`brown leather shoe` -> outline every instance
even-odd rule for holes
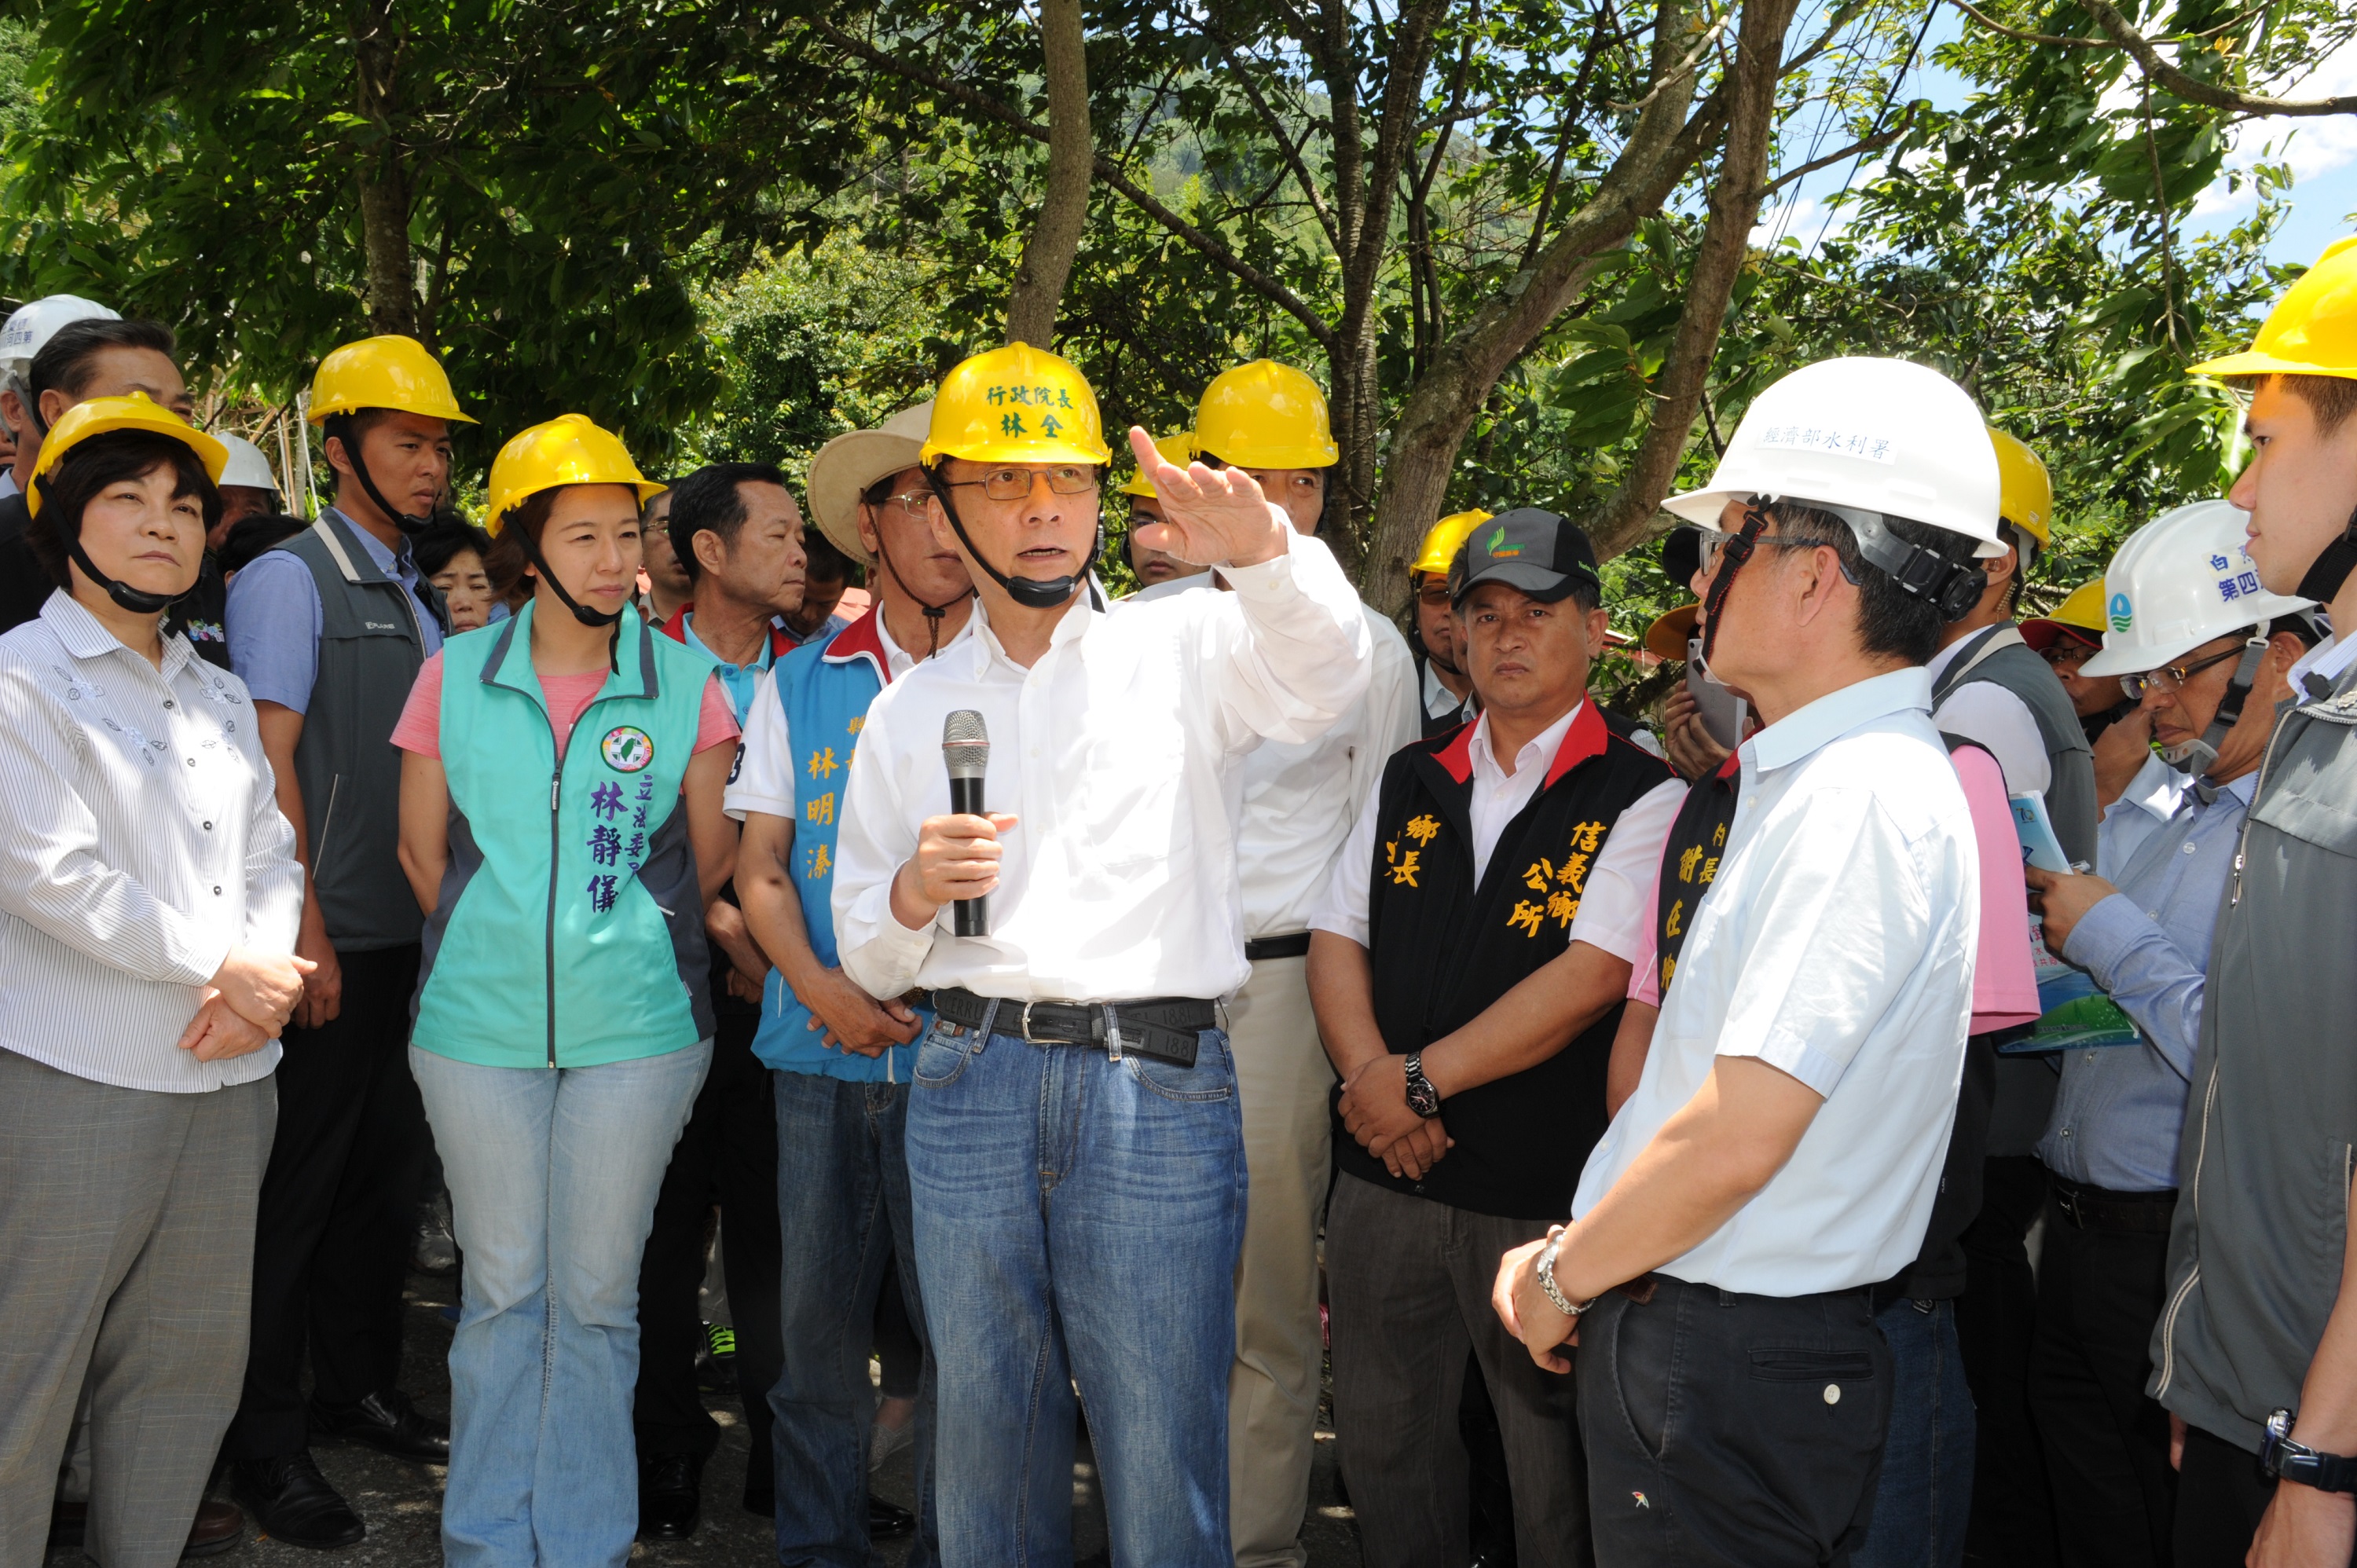
[[[184,1559],[216,1555],[243,1543],[244,1514],[235,1504],[222,1500],[201,1500],[183,1555]],[[54,1505],[48,1541],[49,1548],[81,1545],[86,1534],[87,1504],[60,1502]]]

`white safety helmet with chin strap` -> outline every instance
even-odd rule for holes
[[[2195,774],[2206,770],[2236,722],[2253,688],[2266,648],[2269,624],[2278,618],[2315,608],[2314,600],[2269,593],[2262,586],[2247,548],[2248,514],[2223,499],[2196,502],[2164,513],[2131,536],[2110,563],[2104,576],[2104,646],[2080,667],[2083,676],[2133,676],[2167,666],[2200,645],[2233,633],[2250,634],[2224,698],[2204,736],[2163,753],[2172,766]]]
[[[120,320],[119,312],[80,296],[59,294],[30,301],[10,315],[0,329],[0,389],[15,390],[37,425],[40,418],[28,383],[31,361],[59,329],[74,322],[91,319]],[[28,433],[11,429],[11,435],[21,445]],[[37,429],[29,434],[37,439],[46,433]]]
[[[1835,514],[1852,528],[1864,558],[1953,621],[1975,607],[1986,585],[1973,560],[2001,555],[1999,467],[1982,413],[1962,388],[1936,371],[1899,359],[1845,357],[1808,365],[1783,377],[1752,401],[1706,489],[1665,499],[1664,510],[1716,532],[1727,503],[1792,502]],[[1768,518],[1753,507],[1712,584],[1711,600],[1723,602],[1726,585],[1749,556]],[[1972,542],[1971,557],[1908,542],[1884,525],[1887,519],[1915,522]],[[1716,601],[1706,607],[1706,643],[1715,639],[1717,619]]]

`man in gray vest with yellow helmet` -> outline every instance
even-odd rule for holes
[[[2065,851],[2074,862],[2094,863],[2097,814],[2092,753],[2070,695],[2050,665],[2025,643],[2013,620],[2026,575],[2049,540],[2053,492],[2043,464],[2025,443],[1991,428],[2000,481],[2000,536],[2007,551],[1983,563],[1988,581],[1975,607],[1946,628],[1942,648],[1926,667],[1932,680],[1933,721],[1942,732],[1980,743],[1998,760],[2009,792],[2040,794]],[[1968,1284],[1957,1305],[1958,1337],[1979,1417],[1975,1487],[1974,1542],[2022,1549],[2026,1536],[2049,1534],[2043,1472],[2029,1423],[2026,1381],[2036,1293],[2024,1239],[2045,1202],[2045,1177],[2032,1153],[2052,1106],[2056,1077],[2051,1064],[2034,1058],[2000,1057],[1988,1132],[1982,1213],[1964,1237]]]
[[[311,1463],[307,1436],[323,1432],[419,1462],[447,1463],[447,1425],[418,1413],[399,1391],[403,1284],[425,1138],[423,1108],[404,1055],[421,954],[422,916],[396,858],[401,762],[390,738],[421,664],[439,650],[447,628],[439,596],[420,574],[407,546],[448,488],[451,423],[465,423],[442,368],[416,340],[389,335],[344,345],[322,360],[310,394],[309,419],[322,424],[337,500],[313,525],[240,571],[227,603],[231,662],[254,696],[257,724],[307,876],[297,953],[318,963],[283,1040],[277,1131],[257,1213],[251,1352],[240,1410],[224,1444],[235,1494],[271,1537],[304,1546],[349,1546],[366,1528]],[[307,1345],[313,1385],[307,1412],[302,1390]]]

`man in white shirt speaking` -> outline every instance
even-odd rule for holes
[[[878,999],[926,989],[939,1018],[914,1061],[907,1143],[919,1273],[938,1363],[941,1548],[947,1566],[1069,1562],[1073,1381],[1087,1405],[1115,1561],[1208,1566],[1231,1561],[1226,1393],[1235,1334],[1233,1283],[1247,1195],[1235,1073],[1213,1004],[1247,980],[1235,836],[1238,759],[1263,740],[1309,741],[1351,708],[1367,684],[1372,645],[1355,593],[1323,545],[1297,534],[1246,473],[1171,466],[1134,429],[1131,443],[1165,510],[1141,542],[1222,570],[1233,593],[1189,595],[1109,617],[1093,582],[1103,447],[1094,398],[1077,369],[1019,343],[964,361],[942,382],[920,461],[941,500],[935,528],[966,560],[980,592],[973,637],[883,691],[868,712],[845,785],[833,901],[844,972]],[[942,741],[950,714],[979,714],[988,736],[987,815],[952,814]],[[986,897],[986,935],[956,936],[952,903]]]
[[[1975,830],[1961,785],[1930,715],[1929,658],[1943,624],[1978,601],[1977,553],[1996,553],[1998,474],[1975,407],[1953,381],[1903,360],[1842,359],[1796,371],[1754,400],[1706,490],[1671,499],[1669,509],[1705,526],[1705,658],[1753,701],[1766,727],[1742,745],[1740,801],[1716,878],[1695,909],[1637,1088],[1587,1161],[1566,1227],[1504,1257],[1497,1308],[1541,1365],[1569,1371],[1566,1341],[1579,1344],[1578,1402],[1597,1557],[1601,1564],[1813,1564],[1845,1560],[1866,1536],[1890,1406],[1890,1354],[1873,1320],[1869,1289],[1914,1261],[1933,1204],[1970,1029],[1980,889]]]

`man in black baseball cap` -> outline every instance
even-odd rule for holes
[[[1581,530],[1552,513],[1522,508],[1477,525],[1450,569],[1458,650],[1484,711],[1478,721],[1394,752],[1338,863],[1324,907],[1311,918],[1310,987],[1322,1038],[1341,1080],[1335,1109],[1339,1175],[1329,1199],[1326,1249],[1337,1434],[1370,1568],[1415,1568],[1464,1556],[1467,1466],[1452,1421],[1400,1421],[1400,1410],[1456,1412],[1469,1344],[1497,1410],[1525,1568],[1584,1561],[1588,1535],[1585,1476],[1569,1380],[1541,1372],[1489,1308],[1493,1255],[1538,1239],[1565,1214],[1586,1155],[1606,1127],[1606,1063],[1650,910],[1645,897],[1684,786],[1585,692],[1608,631],[1594,551]]]

